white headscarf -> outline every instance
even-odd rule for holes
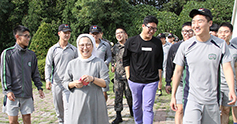
[[[96,56],[97,58],[96,51],[96,44],[95,40],[93,36],[89,34],[80,34],[77,39],[77,41],[76,39],[78,51],[79,59],[83,61],[89,61],[95,58]],[[91,55],[92,54],[88,59],[83,59],[79,49],[79,42],[82,37],[88,37],[92,42],[93,47],[92,51]]]

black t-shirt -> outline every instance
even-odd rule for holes
[[[154,37],[149,41],[144,41],[139,35],[129,38],[125,44],[125,48],[123,56],[123,67],[130,66],[130,75],[129,80],[139,83],[149,83],[154,82],[159,80],[159,76],[158,69],[162,69],[163,61],[163,50],[161,40],[155,37]]]

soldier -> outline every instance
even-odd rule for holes
[[[122,104],[123,98],[123,91],[125,94],[125,98],[126,96],[127,101],[130,111],[130,115],[133,116],[132,107],[132,97],[130,89],[127,82],[125,70],[122,63],[122,59],[124,50],[124,45],[126,41],[126,33],[125,29],[121,28],[117,28],[115,33],[117,41],[119,41],[113,46],[112,51],[112,57],[113,57],[112,61],[112,65],[111,72],[115,72],[114,83],[115,101],[114,110],[115,108],[116,114],[116,119],[111,123],[114,124],[118,124],[118,123],[123,121],[121,116],[121,112],[123,109],[123,102]]]

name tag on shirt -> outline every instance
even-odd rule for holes
[[[152,48],[148,47],[142,47],[142,51],[152,51]]]

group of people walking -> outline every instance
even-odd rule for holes
[[[225,22],[221,24],[218,30],[217,37],[210,34],[210,30],[213,18],[211,12],[207,9],[201,8],[192,10],[189,15],[193,20],[190,22],[185,22],[182,26],[181,32],[183,39],[177,43],[172,44],[166,41],[163,33],[157,37],[153,36],[157,30],[158,19],[153,16],[144,17],[141,34],[128,38],[126,30],[122,27],[118,27],[115,32],[117,42],[113,47],[102,38],[103,33],[101,28],[96,25],[92,25],[89,29],[89,34],[80,34],[76,41],[76,47],[68,42],[70,38],[72,30],[68,24],[61,24],[58,29],[59,42],[49,48],[46,58],[45,70],[46,89],[52,90],[54,104],[59,123],[63,124],[109,124],[106,104],[109,88],[109,63],[111,63],[111,72],[114,72],[114,85],[115,101],[114,108],[116,112],[116,117],[111,124],[118,124],[123,121],[121,113],[123,109],[123,92],[127,100],[130,111],[130,115],[133,116],[136,124],[152,124],[154,119],[153,107],[157,90],[161,91],[162,85],[162,74],[166,81],[166,85],[165,89],[167,93],[172,93],[170,105],[172,110],[176,111],[175,120],[175,124],[220,124],[224,124],[228,123],[230,107],[232,107],[234,123],[237,123],[236,115],[237,111],[235,103],[236,99],[235,63],[237,62],[237,41],[230,42],[233,26],[229,23]],[[4,105],[4,110],[8,115],[10,124],[18,124],[18,111],[21,111],[23,122],[26,124],[30,124],[31,114],[34,110],[31,79],[39,91],[40,97],[44,98],[42,83],[40,79],[37,63],[37,59],[35,53],[27,48],[31,37],[30,30],[26,27],[19,25],[13,30],[16,43],[13,47],[8,48],[3,51],[1,55],[1,77],[3,92],[5,94]],[[219,103],[221,106],[221,114],[219,110]],[[173,34],[169,34],[171,40]]]

